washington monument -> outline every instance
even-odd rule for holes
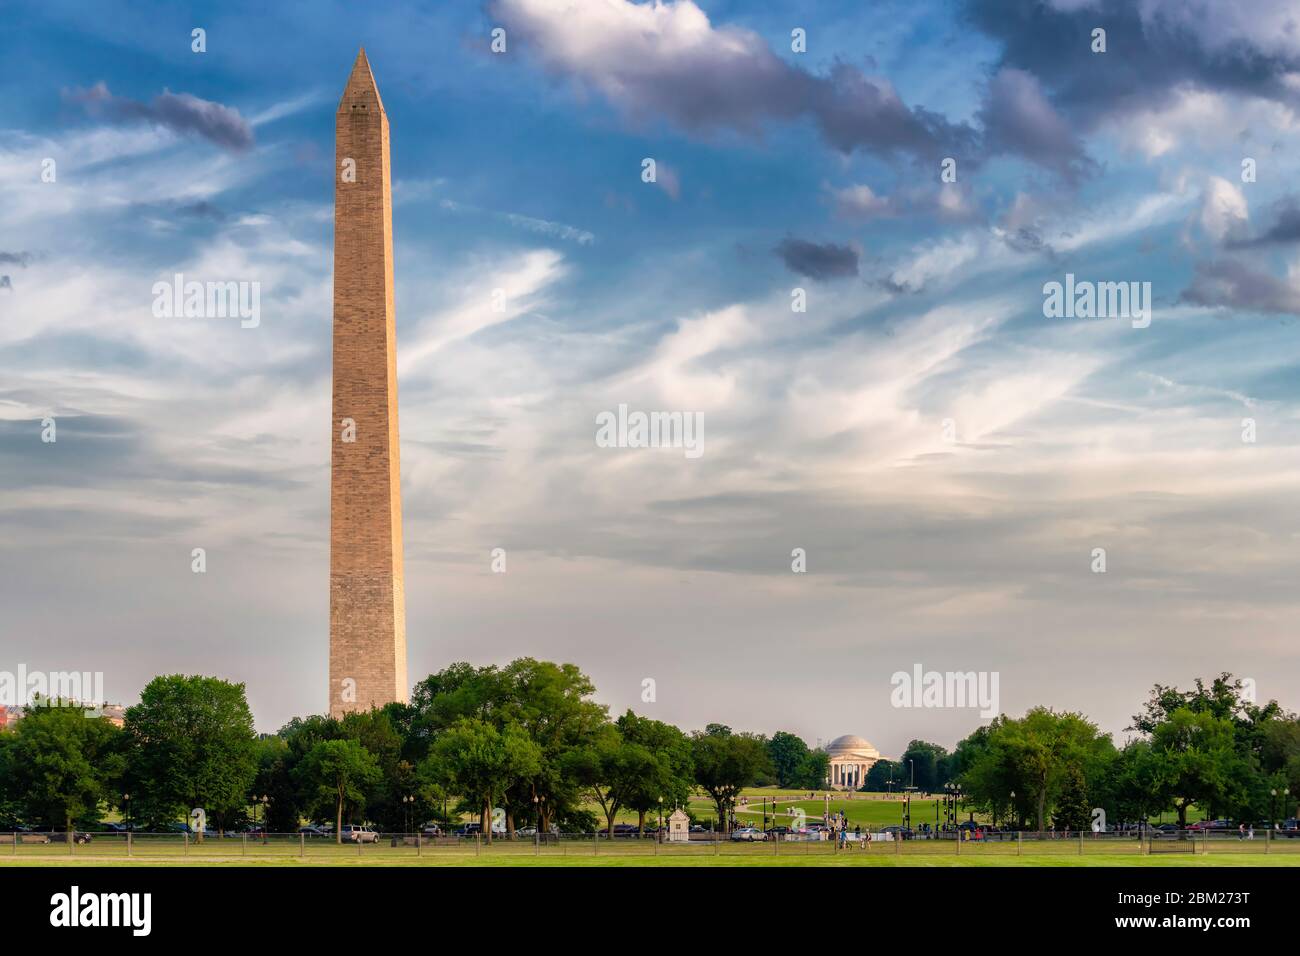
[[[329,710],[332,716],[408,699],[401,513],[389,139],[389,125],[364,48],[354,63],[336,115],[336,126],[331,477]]]

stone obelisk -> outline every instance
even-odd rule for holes
[[[400,489],[389,125],[364,48],[357,57],[336,114],[333,351],[331,449],[330,615],[329,710],[332,716],[408,699]]]

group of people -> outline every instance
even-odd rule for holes
[[[870,842],[871,838],[869,830],[864,833],[860,824],[855,824],[850,835],[849,824],[846,812],[838,809],[832,814],[824,815],[824,822],[830,831],[831,839],[836,841],[838,847],[842,849],[848,846],[850,840],[857,845],[865,849]]]

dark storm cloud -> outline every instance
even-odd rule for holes
[[[858,274],[859,253],[852,246],[829,243],[821,244],[795,238],[787,238],[777,245],[775,252],[791,271],[818,280],[850,277]]]
[[[553,75],[571,77],[600,90],[624,112],[636,118],[660,116],[692,133],[731,131],[757,136],[766,121],[811,118],[827,143],[844,154],[860,150],[886,156],[900,155],[931,162],[947,155],[971,161],[978,141],[978,133],[965,123],[951,123],[940,114],[907,106],[887,81],[871,78],[852,65],[838,62],[823,76],[792,66],[776,56],[761,37],[747,29],[701,24],[704,15],[687,0],[652,10],[619,1],[598,11],[565,10],[529,0],[494,0],[489,9]],[[601,29],[601,44],[572,44],[570,31],[583,31],[589,15],[592,29]]]
[[[1231,239],[1225,244],[1230,248],[1240,249],[1293,243],[1300,240],[1300,201],[1295,197],[1287,197],[1274,204],[1273,223],[1265,231],[1256,236],[1242,239]]]
[[[204,200],[179,206],[177,211],[183,215],[203,219],[218,221],[226,219],[224,211],[209,201]]]
[[[1009,3],[1005,0],[965,0],[964,14],[975,27],[1004,45],[1000,66],[1031,72],[1047,91],[1055,107],[1069,117],[1089,125],[1107,115],[1163,105],[1176,89],[1185,86],[1255,95],[1295,104],[1298,95],[1286,85],[1285,75],[1297,65],[1294,58],[1261,50],[1240,36],[1232,42],[1211,42],[1214,26],[1205,20],[1199,31],[1168,16],[1159,4],[1149,4],[1145,19],[1141,7],[1130,0],[1104,0],[1060,11],[1047,2]],[[1092,53],[1091,31],[1099,26],[1107,31],[1107,52]]]
[[[251,126],[235,109],[185,93],[175,94],[166,89],[148,104],[112,94],[103,81],[90,88],[64,92],[67,101],[81,105],[93,116],[102,117],[113,123],[147,122],[182,135],[196,135],[231,151],[244,151],[252,146],[254,139]]]
[[[991,79],[986,100],[979,114],[984,127],[984,144],[988,153],[1018,155],[1055,172],[1068,182],[1076,182],[1096,170],[1096,163],[1087,156],[1082,141],[1069,124],[1051,105],[1034,76],[1023,70],[1007,67],[1002,69]]]
[[[1195,276],[1190,286],[1181,295],[1179,301],[1195,305],[1229,308],[1255,312],[1300,315],[1300,292],[1287,283],[1269,274],[1255,269],[1235,259],[1223,259],[1197,263]]]
[[[15,264],[25,269],[35,258],[33,254],[27,251],[15,252],[10,252],[0,251],[0,264]]]
[[[1003,233],[1000,238],[1012,250],[1021,253],[1042,253],[1049,258],[1055,258],[1055,251],[1038,230],[1031,227],[1022,227],[1016,230]]]

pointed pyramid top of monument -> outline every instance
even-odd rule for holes
[[[383,113],[384,107],[363,45],[356,58],[339,105],[339,113],[355,109],[376,110]]]

